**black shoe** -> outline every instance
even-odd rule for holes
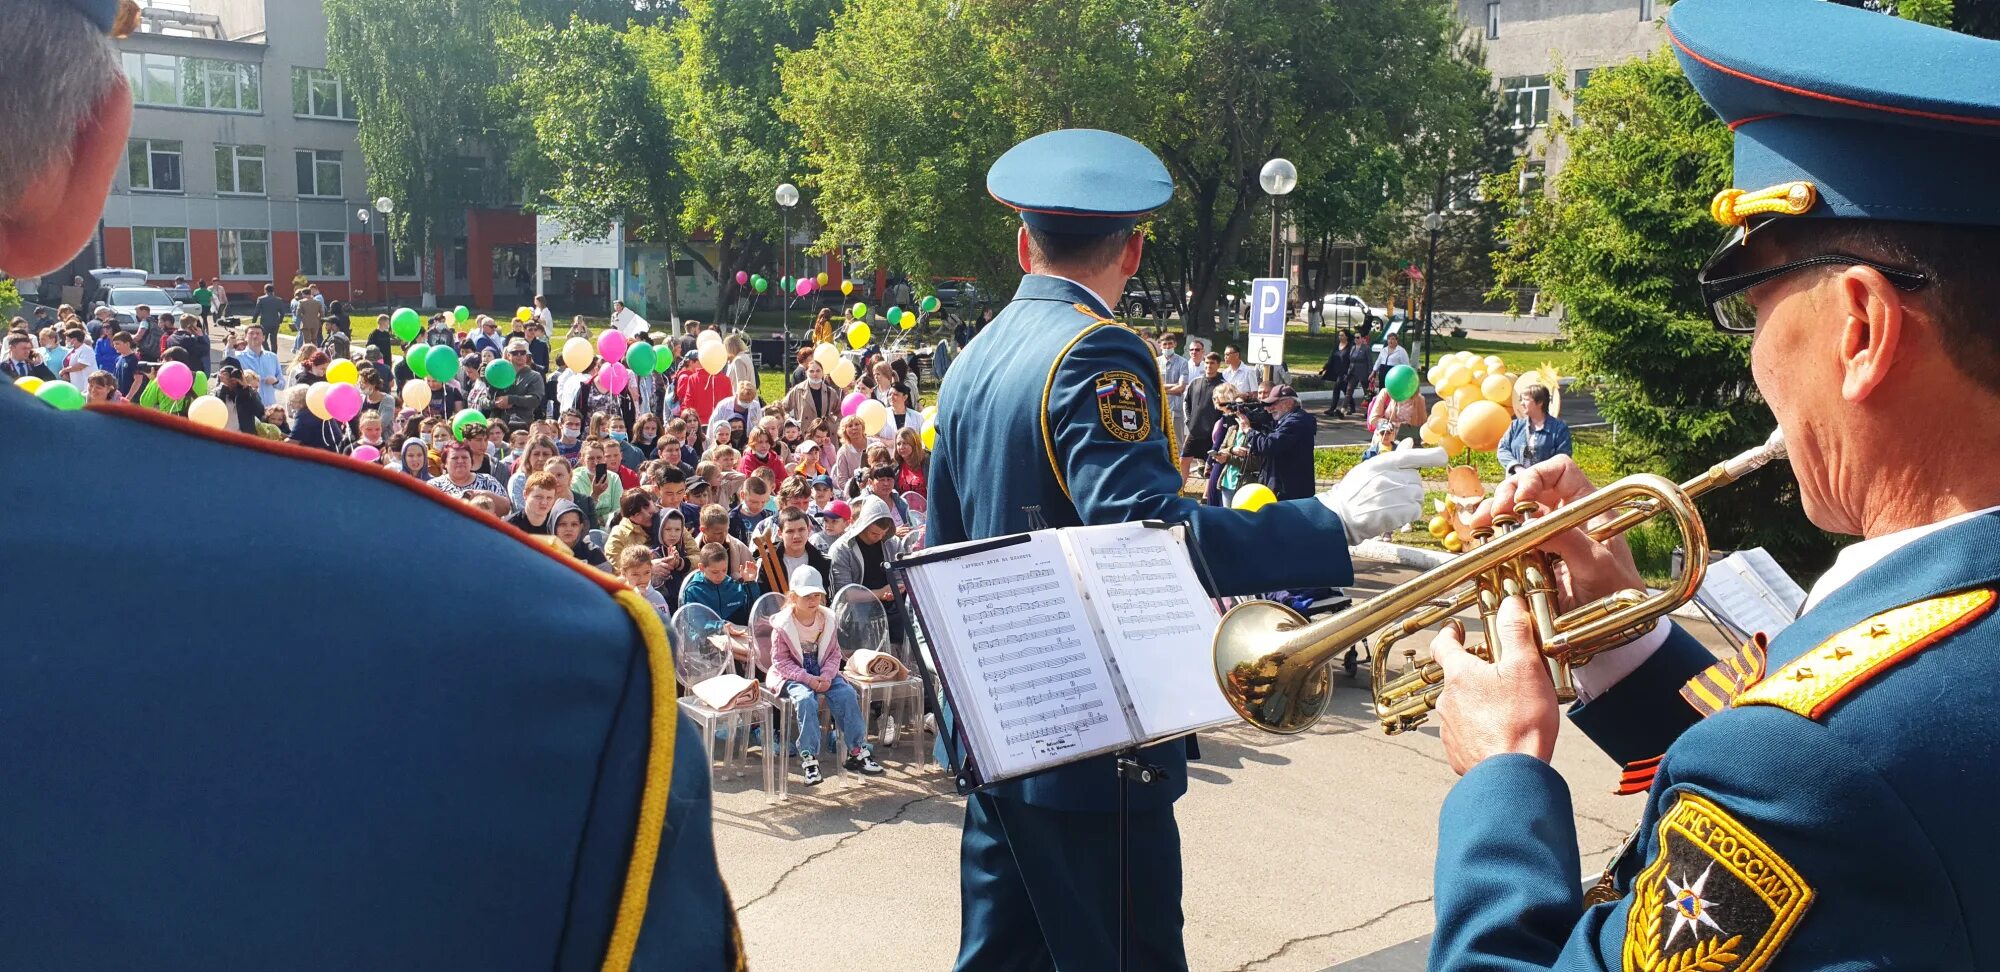
[[[867,775],[879,775],[885,772],[884,768],[873,759],[871,752],[864,750],[848,757],[843,765],[848,771],[858,771]]]

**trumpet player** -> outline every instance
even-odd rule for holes
[[[1700,288],[1720,329],[1752,335],[1751,371],[1784,432],[1806,512],[1824,530],[1862,536],[1811,589],[1803,616],[1774,639],[1720,662],[1670,621],[1579,668],[1572,724],[1625,766],[1624,789],[1647,794],[1641,826],[1589,894],[1583,891],[1568,788],[1548,763],[1562,720],[1521,604],[1502,607],[1494,662],[1468,651],[1453,630],[1432,645],[1446,681],[1439,707],[1444,747],[1460,779],[1442,809],[1432,969],[2000,969],[2000,941],[1977,927],[2000,909],[2000,838],[1989,808],[2000,792],[2000,426],[2000,273],[2000,209],[1987,174],[2000,145],[2000,44],[1874,13],[1811,0],[1681,0],[1666,19],[1669,38],[1694,87],[1735,132],[1735,187],[1716,198],[1712,213],[1734,233],[1700,273]],[[1575,531],[1548,547],[1564,561],[1568,592],[1577,602],[1641,583],[1623,544],[1598,545]],[[1553,507],[1591,490],[1567,456],[1532,465],[1496,491],[1494,509],[1528,498]],[[1951,403],[1965,422],[1938,423],[1938,403]]]

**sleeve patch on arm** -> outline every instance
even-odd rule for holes
[[[1098,375],[1094,383],[1100,421],[1107,432],[1120,441],[1131,443],[1142,442],[1150,436],[1152,428],[1147,393],[1138,376],[1126,371],[1109,371]]]
[[[1810,903],[1814,893],[1793,867],[1718,805],[1698,795],[1683,792],[1659,822],[1655,858],[1635,880],[1623,951],[1624,972],[1755,972],[1768,966]]]

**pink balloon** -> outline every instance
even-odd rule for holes
[[[868,400],[868,395],[860,391],[856,391],[849,394],[842,402],[841,413],[843,417],[854,415],[862,403]]]
[[[798,297],[805,297],[812,293],[815,288],[815,280],[807,278],[798,279],[795,289]]]
[[[362,403],[361,394],[356,386],[340,383],[333,385],[327,392],[324,402],[327,412],[334,420],[342,422],[352,421],[359,413]]]
[[[595,379],[596,384],[604,391],[614,395],[621,393],[627,387],[631,374],[622,363],[614,361],[604,366]]]
[[[739,270],[735,275],[735,279],[738,285],[746,285],[749,280],[749,275],[747,271]]]
[[[372,446],[363,444],[355,447],[351,455],[354,459],[369,463],[377,462],[380,458],[380,451]]]
[[[169,398],[178,399],[187,395],[193,388],[193,372],[186,364],[179,362],[169,362],[160,367],[156,380],[161,392]]]
[[[597,346],[600,356],[606,360],[612,362],[622,361],[628,346],[627,338],[620,332],[614,329],[605,331],[598,339]]]

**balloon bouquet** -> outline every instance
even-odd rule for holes
[[[1539,385],[1551,391],[1551,413],[1559,409],[1559,376],[1550,364],[1518,375],[1507,371],[1503,359],[1460,351],[1448,356],[1431,368],[1428,376],[1440,399],[1420,433],[1424,445],[1440,445],[1451,455],[1495,450],[1513,421],[1515,400],[1528,388]],[[1438,513],[1429,521],[1428,530],[1452,553],[1462,552],[1472,539],[1463,519],[1485,496],[1485,490],[1472,466],[1458,465],[1449,472],[1448,499],[1438,501]]]

